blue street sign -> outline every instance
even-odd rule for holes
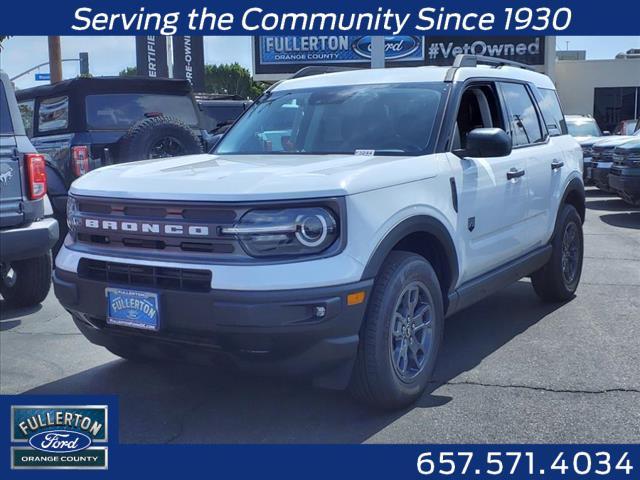
[[[50,81],[50,73],[35,73],[35,81]]]

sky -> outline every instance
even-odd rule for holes
[[[94,76],[109,75],[116,75],[126,67],[135,66],[135,37],[110,36],[96,37],[68,36],[61,39],[63,58],[77,58],[80,51],[89,52],[90,71]],[[29,37],[11,37],[3,43],[3,49],[0,53],[0,68],[12,77],[40,63],[47,61],[47,36]],[[640,36],[628,37],[617,36],[605,37],[557,37],[557,49],[561,50],[568,49],[587,50],[587,59],[613,59],[617,53],[633,48],[640,48]],[[209,64],[228,63],[236,62],[251,70],[251,37],[209,36],[204,38],[205,62]],[[18,89],[44,84],[34,80],[34,73],[29,73],[15,82]],[[79,69],[77,62],[64,62],[63,67],[63,77],[68,78],[77,76]],[[43,73],[48,72],[48,65],[38,70]]]

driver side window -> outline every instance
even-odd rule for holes
[[[495,88],[493,85],[486,84],[469,86],[463,93],[457,113],[453,136],[451,144],[451,150],[453,151],[466,148],[466,140],[468,133],[477,128],[490,128],[494,127],[504,129],[504,124]]]

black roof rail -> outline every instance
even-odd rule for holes
[[[329,73],[358,70],[359,69],[351,67],[329,66],[308,66],[299,70],[289,78],[293,79]]]
[[[458,68],[467,67],[476,67],[479,65],[488,65],[497,68],[507,66],[524,69],[532,71],[537,71],[529,65],[523,63],[496,57],[465,54],[460,54],[455,57],[452,67],[447,72],[444,81],[451,82]]]

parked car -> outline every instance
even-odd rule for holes
[[[640,137],[615,148],[613,156],[614,164],[611,168],[609,176],[609,184],[614,191],[626,202],[635,206],[640,206]]]
[[[606,192],[614,193],[612,189],[609,185],[609,176],[610,170],[613,165],[613,161],[614,149],[637,137],[640,137],[640,131],[637,131],[633,136],[619,135],[613,136],[599,141],[594,144],[592,148],[592,160],[590,164],[587,168],[587,178],[595,184],[600,189]]]
[[[535,291],[544,301],[567,301],[573,297],[581,277],[585,204],[580,145],[568,134],[553,82],[523,65],[492,58],[461,55],[452,66],[361,70],[284,80],[266,93],[236,122],[210,154],[106,167],[83,176],[72,185],[69,200],[70,234],[56,260],[55,293],[82,333],[91,341],[127,359],[163,357],[168,359],[225,358],[241,368],[312,377],[316,385],[350,389],[358,399],[383,408],[400,408],[416,400],[431,380],[443,335],[444,318],[528,275]]]
[[[52,264],[51,248],[58,238],[58,225],[55,219],[45,218],[46,178],[45,161],[43,155],[38,154],[26,135],[11,82],[4,72],[0,70],[0,275],[0,293],[8,305],[24,307],[37,304],[45,299],[50,288]]]
[[[602,139],[602,137],[609,134],[609,132],[602,132],[599,126],[594,118],[588,115],[566,115],[565,118],[569,134],[575,138],[581,146],[583,153],[583,178],[586,184],[591,182],[587,176],[587,172],[590,167],[593,167],[592,162],[592,148],[594,144]]]
[[[30,138],[38,152],[47,155],[48,188],[51,201],[63,235],[55,249],[56,252],[66,233],[66,210],[67,192],[71,182],[91,170],[106,165],[144,159],[153,159],[179,155],[199,153],[208,148],[209,133],[203,127],[200,112],[192,93],[190,84],[185,80],[153,79],[142,77],[100,77],[96,78],[79,78],[18,91],[17,96],[21,112]]]
[[[640,119],[630,119],[622,121],[618,124],[614,130],[613,134],[618,135],[629,136],[634,134],[639,128]]]

